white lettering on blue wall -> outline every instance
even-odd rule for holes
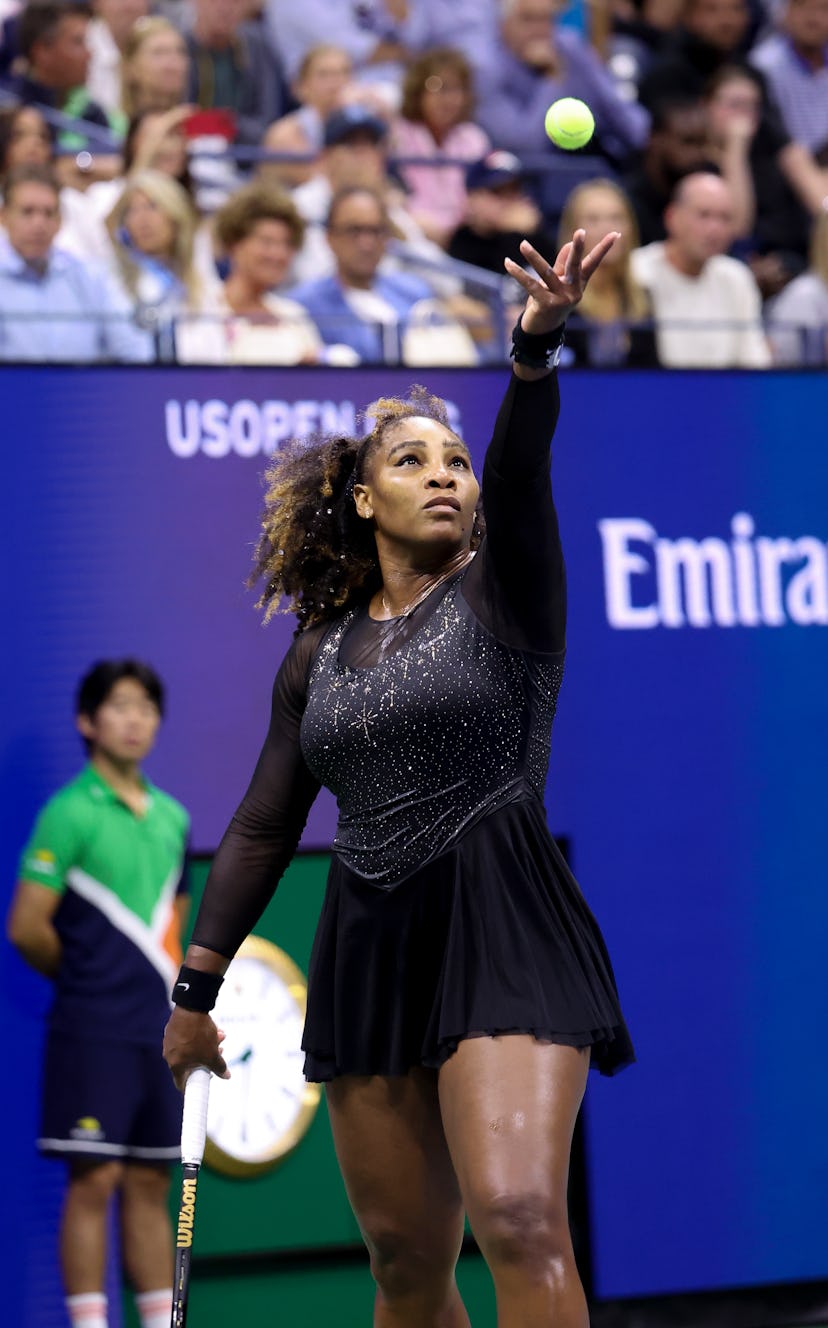
[[[767,627],[828,625],[828,545],[815,536],[777,537],[756,534],[756,524],[750,513],[738,512],[731,519],[729,539],[718,536],[665,538],[647,520],[637,517],[607,518],[597,522],[602,542],[606,614],[609,625],[618,630],[645,630],[657,628]]]
[[[315,433],[353,435],[356,431],[357,410],[354,403],[310,400],[285,401],[270,400],[259,403],[248,399],[240,399],[231,403],[217,399],[191,401],[168,400],[165,405],[166,440],[171,451],[177,458],[188,459],[200,454],[215,459],[235,455],[248,458],[272,454],[285,439],[306,437]]]

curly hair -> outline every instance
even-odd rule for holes
[[[140,264],[135,258],[127,222],[129,210],[136,194],[143,194],[173,225],[172,251],[167,260],[167,267],[180,279],[190,300],[195,301],[199,295],[200,285],[194,259],[194,241],[198,219],[186,189],[170,176],[156,170],[148,169],[133,174],[125,179],[124,189],[104,222],[111,239],[116,266],[127,290],[132,297],[136,297],[141,270]]]
[[[446,403],[417,384],[403,397],[381,398],[366,408],[364,421],[372,427],[361,437],[318,435],[284,444],[265,470],[265,506],[249,586],[265,580],[257,607],[263,609],[265,623],[279,610],[298,615],[297,635],[315,624],[332,620],[354,605],[366,601],[381,585],[381,575],[372,525],[357,515],[353,494],[355,484],[363,483],[370,461],[389,430],[405,419],[420,417],[431,419],[451,429]],[[482,514],[478,513],[471,545],[476,549],[483,534]]]
[[[462,119],[470,119],[473,112],[475,101],[471,66],[461,50],[450,47],[434,47],[420,54],[408,67],[403,80],[400,111],[402,117],[413,122],[423,122],[422,99],[428,83],[433,77],[440,81],[442,75],[449,73],[456,74],[465,94],[466,102]]]
[[[223,250],[227,252],[246,239],[260,221],[278,221],[284,223],[289,233],[291,243],[295,249],[301,248],[305,232],[305,222],[289,193],[282,189],[261,181],[255,181],[235,191],[213,217],[214,232]]]

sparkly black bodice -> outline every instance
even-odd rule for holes
[[[354,872],[388,888],[446,848],[475,821],[506,804],[529,797],[543,798],[552,721],[563,669],[562,657],[530,655],[501,643],[482,626],[463,598],[461,573],[435,597],[415,634],[372,668],[355,668],[343,663],[339,654],[354,615],[349,614],[328,633],[311,666],[300,738],[304,759],[315,777],[338,797],[339,821],[333,848]]]
[[[294,641],[275,679],[270,726],[251,783],[214,857],[192,941],[231,957],[257,922],[298,843],[309,809],[323,782],[339,799],[340,819],[334,849],[347,868],[386,890],[460,839],[469,828],[510,802],[542,800],[552,720],[562,672],[565,641],[565,575],[549,473],[549,446],[559,410],[555,374],[531,383],[512,377],[499,412],[481,478],[487,535],[472,562],[437,589],[404,620],[376,622],[364,608],[338,621],[308,629]]]

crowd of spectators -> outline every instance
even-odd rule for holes
[[[503,269],[525,236],[548,254],[583,226],[589,244],[611,228],[621,236],[569,324],[564,361],[579,366],[755,367],[828,364],[828,0],[568,0],[155,0],[0,0],[0,360],[274,364],[483,364],[504,362],[520,290]],[[595,112],[596,136],[582,153],[563,153],[544,135],[544,110],[560,96],[581,97]]]

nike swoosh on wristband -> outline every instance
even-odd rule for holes
[[[189,990],[190,986],[188,982],[186,983],[182,982],[178,982],[175,987],[185,990]]]

